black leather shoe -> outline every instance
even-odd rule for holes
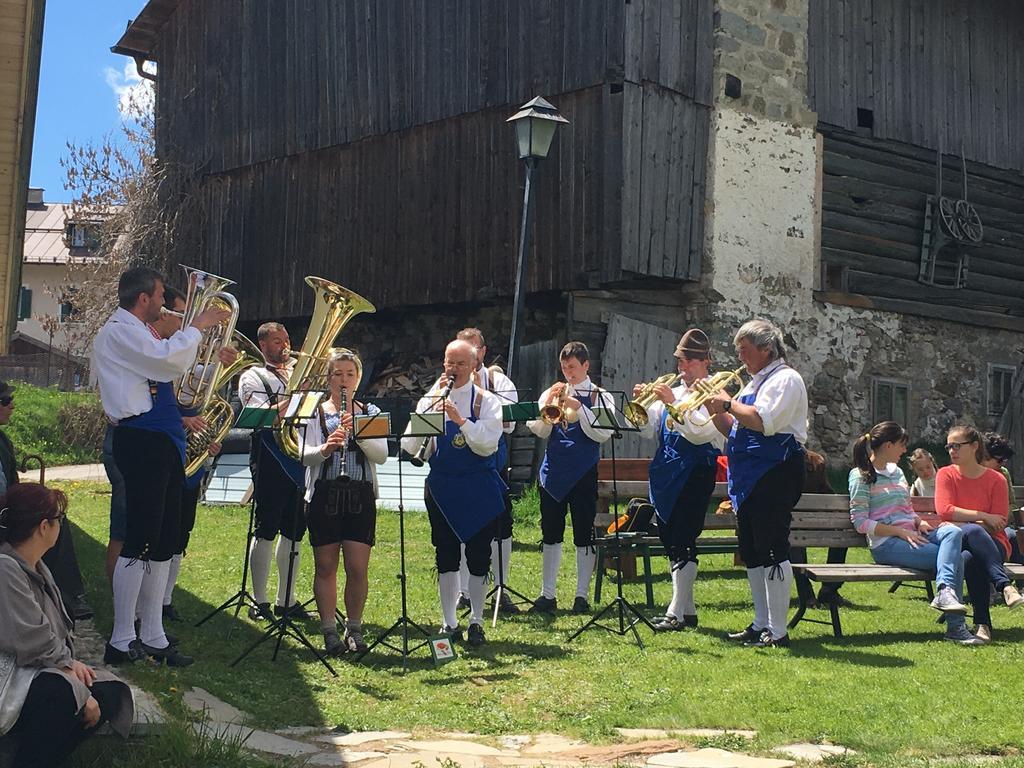
[[[684,622],[671,615],[667,615],[652,624],[655,632],[680,631],[686,629]]]
[[[818,593],[817,602],[819,607],[826,607],[832,605],[842,608],[845,607],[852,607],[852,603],[836,591],[827,591],[823,589]]]
[[[473,623],[469,625],[467,633],[467,639],[466,641],[469,646],[478,646],[483,645],[486,641],[484,631],[481,625]]]
[[[698,624],[698,619],[697,615],[688,615],[684,614],[682,618],[683,624],[688,628],[697,628]]]
[[[300,603],[296,603],[287,609],[282,606],[275,605],[273,609],[273,615],[277,617],[282,617],[287,614],[292,620],[303,621],[309,621],[313,618]]]
[[[441,635],[447,635],[452,643],[459,643],[463,642],[463,633],[460,627],[456,626],[452,628],[443,624],[437,633]]]
[[[84,594],[82,594],[71,599],[66,607],[71,618],[75,620],[84,620],[92,618],[94,613],[91,607],[88,603]]]
[[[574,600],[572,608],[572,613],[577,615],[590,614],[591,612],[591,607],[589,603],[585,598],[577,596]]]
[[[168,667],[183,667],[191,665],[195,660],[191,657],[180,653],[175,645],[169,645],[165,648],[159,649],[140,643],[142,650],[159,663],[166,663]]]
[[[755,642],[759,640],[766,629],[757,629],[750,623],[744,630],[737,632],[727,634],[726,638],[732,641],[744,643]]]
[[[783,647],[789,647],[790,645],[788,634],[778,638],[773,638],[769,630],[764,630],[756,641],[743,642],[744,647],[760,648]]]
[[[539,613],[554,614],[557,609],[557,598],[547,598],[542,595],[535,599],[533,606],[529,609],[529,613]]]
[[[457,603],[456,610],[471,610],[471,603],[469,597],[465,595],[460,595],[459,599]]]
[[[248,616],[250,620],[257,621],[265,620],[270,621],[274,621],[274,615],[271,610],[269,602],[262,603],[259,603],[255,606],[250,606],[248,610]]]
[[[109,643],[106,644],[103,659],[104,663],[110,665],[131,664],[145,657],[138,640],[135,640],[130,643],[127,651],[122,651],[116,648]]]
[[[167,621],[178,622],[184,621],[183,619],[172,604],[166,604],[162,608],[163,619]]]
[[[516,614],[520,613],[520,609],[512,600],[508,593],[504,592],[503,591],[499,605],[499,611],[504,614]],[[494,607],[493,599],[491,605],[492,612]]]

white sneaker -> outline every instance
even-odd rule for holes
[[[988,625],[981,624],[974,627],[972,631],[975,636],[984,643],[991,643],[992,635],[991,627]]]
[[[1002,589],[1003,598],[1008,608],[1012,610],[1024,606],[1024,598],[1014,585],[1010,584]]]
[[[963,614],[967,613],[967,606],[961,603],[957,598],[954,591],[950,587],[943,585],[939,589],[934,598],[930,604],[932,608],[943,612]]]

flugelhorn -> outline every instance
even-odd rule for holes
[[[410,461],[414,466],[419,467],[423,466],[426,461],[426,454],[430,443],[431,437],[427,435],[423,440],[416,452],[411,456]],[[434,396],[428,395],[434,397],[434,401],[428,409],[429,410],[435,407],[438,402],[443,402],[450,394],[454,386],[455,378],[451,376],[448,380],[444,388],[438,395]]]
[[[550,389],[547,401],[540,409],[541,419],[546,423],[553,426],[565,423],[575,423],[578,419],[578,414],[576,410],[566,404],[569,393],[569,384],[564,382],[558,382]]]
[[[734,383],[742,385],[741,373],[745,368],[741,366],[734,371],[721,371],[706,379],[695,381],[686,397],[678,404],[666,405],[666,410],[670,416],[678,422],[686,418],[695,426],[704,426],[712,419],[708,418],[698,422],[693,415],[713,397]]]
[[[655,392],[656,387],[663,384],[672,387],[677,385],[682,375],[678,373],[674,374],[669,373],[661,376],[651,382],[645,383],[636,397],[625,406],[625,416],[635,427],[645,427],[649,421],[647,410],[658,398]]]
[[[375,312],[374,305],[359,295],[335,283],[319,277],[307,276],[305,281],[316,293],[314,310],[303,345],[299,352],[285,389],[284,397],[288,397],[297,390],[311,388],[327,390],[326,373],[332,345],[347,323],[358,313]],[[300,440],[297,426],[285,425],[277,433],[278,444],[285,453],[297,460],[301,459]]]

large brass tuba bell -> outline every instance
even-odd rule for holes
[[[202,336],[194,362],[181,378],[176,388],[178,404],[183,408],[204,411],[214,396],[222,367],[217,353],[231,341],[239,313],[238,303],[234,296],[223,290],[234,281],[194,268],[182,265],[187,277],[186,305],[182,317],[182,328],[188,328],[196,316],[212,307],[227,309],[231,315],[222,323],[211,327],[202,332]]]
[[[286,386],[285,394],[289,395],[297,390],[309,388],[326,390],[327,367],[332,345],[344,327],[355,315],[366,312],[376,312],[373,304],[357,294],[335,283],[319,277],[307,276],[304,281],[316,292],[314,310],[307,333]],[[298,428],[294,426],[286,426],[277,432],[278,444],[285,453],[297,460],[301,458]]]

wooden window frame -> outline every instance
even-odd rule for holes
[[[988,368],[986,382],[986,413],[990,416],[1001,416],[1006,405],[1005,401],[999,403],[1000,407],[996,409],[993,396],[996,374],[1006,374],[1009,380],[1007,386],[1008,391],[1007,396],[1007,400],[1012,394],[1013,378],[1016,372],[1016,368],[1012,365],[993,363],[989,363]]]
[[[876,424],[886,420],[894,420],[906,429],[910,419],[910,405],[911,387],[908,381],[899,379],[877,376],[873,376],[871,382],[871,414],[872,424]],[[888,405],[889,416],[886,417],[880,413],[880,396],[879,391],[880,387],[890,387],[890,401]],[[897,389],[904,389],[906,394],[905,405],[905,413],[901,416],[896,412],[895,393]]]

